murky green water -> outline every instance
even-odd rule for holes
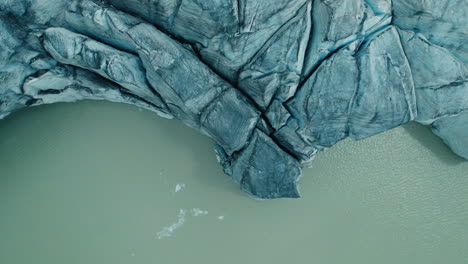
[[[243,194],[222,172],[216,161],[211,141],[176,121],[164,120],[151,113],[130,106],[98,102],[82,102],[41,107],[20,112],[0,122],[0,263],[68,264],[81,263],[117,264],[122,263],[337,263],[422,264],[437,263],[468,264],[468,163],[455,156],[426,128],[412,124],[360,142],[346,141],[319,156],[312,169],[306,169],[301,182],[302,200],[255,201]]]

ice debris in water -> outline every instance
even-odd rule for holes
[[[185,184],[183,183],[179,184],[176,184],[174,192],[175,190],[176,194],[178,192],[185,188]]]
[[[203,210],[199,208],[192,208],[192,209],[188,211],[187,209],[180,209],[177,218],[177,220],[173,223],[165,227],[160,231],[156,234],[158,239],[163,239],[169,237],[186,222],[187,218],[187,214],[189,211],[191,215],[195,217],[200,216],[207,215],[208,211],[207,210]]]
[[[193,208],[191,211],[193,216],[207,215],[208,213],[208,211],[207,210],[203,210],[199,208]]]
[[[24,107],[60,102],[71,102],[84,99],[106,100],[131,104],[150,110],[166,118],[175,118],[213,139],[218,160],[225,172],[247,193],[261,199],[300,197],[297,185],[303,166],[308,165],[318,153],[345,138],[362,139],[412,121],[427,125],[459,155],[468,159],[468,6],[465,0],[196,0],[189,1],[171,0],[0,0],[0,119]]]
[[[157,233],[157,238],[159,239],[163,239],[172,236],[173,232],[174,232],[181,227],[185,223],[186,219],[186,210],[184,209],[180,209],[177,218],[176,222],[173,223],[168,226],[164,227],[162,230]]]

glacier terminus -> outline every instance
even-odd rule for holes
[[[72,102],[85,99],[105,100],[136,105],[154,112],[165,118],[175,118],[215,140],[215,153],[226,174],[250,195],[262,199],[299,197],[298,183],[303,167],[309,165],[317,154],[347,137],[360,140],[413,121],[429,126],[457,155],[468,159],[468,2],[463,0],[104,0],[0,0],[0,119],[22,108],[58,102]]]

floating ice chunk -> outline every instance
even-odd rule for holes
[[[185,184],[183,183],[179,184],[176,184],[174,192],[175,190],[176,194],[178,192],[185,188]]]

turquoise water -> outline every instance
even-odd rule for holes
[[[426,128],[413,123],[360,142],[345,141],[318,156],[311,169],[306,169],[301,180],[302,199],[296,200],[255,201],[249,198],[224,174],[216,162],[211,140],[175,121],[162,119],[152,113],[127,105],[87,101],[73,104],[60,104],[33,108],[15,114],[0,122],[0,263],[10,264],[23,263],[113,263],[348,263],[403,263],[420,264],[437,263],[468,264],[468,163],[452,154],[448,148]]]

